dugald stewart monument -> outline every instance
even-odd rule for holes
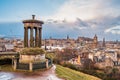
[[[37,20],[35,19],[35,15],[32,15],[32,19],[28,20],[25,20],[23,21],[24,25],[24,48],[23,48],[21,52],[20,50],[19,57],[19,58],[14,60],[14,70],[18,69],[21,70],[27,70],[31,71],[41,69],[49,68],[52,64],[52,63],[51,59],[45,58],[45,52],[46,54],[45,50],[41,49],[42,35],[42,27],[43,21]],[[28,36],[29,32],[28,34],[29,31],[28,30],[30,29],[30,41]],[[34,37],[34,33],[35,31],[35,35]]]
[[[23,21],[24,25],[24,47],[41,47],[42,33],[42,27],[43,21],[35,20],[35,15],[32,15],[32,19],[28,20],[25,20]],[[28,31],[30,28],[30,46],[29,44],[28,35]],[[35,29],[35,36],[33,36],[34,32],[33,34],[34,31]],[[34,41],[35,39],[35,43]]]

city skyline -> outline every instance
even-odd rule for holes
[[[21,35],[23,38],[22,21],[22,20],[26,19],[30,19],[32,14],[34,14],[36,15],[36,19],[42,20],[46,23],[43,26],[43,38],[47,38],[51,36],[56,38],[65,38],[65,36],[70,35],[71,38],[76,38],[79,36],[91,37],[92,38],[96,33],[98,36],[99,40],[102,40],[105,36],[106,40],[120,40],[120,15],[119,11],[120,12],[119,8],[120,8],[119,4],[120,2],[119,0],[97,0],[99,1],[91,0],[86,0],[88,1],[80,0],[36,0],[24,0],[26,1],[20,0],[11,0],[13,1],[7,0],[1,0],[0,3],[0,12],[1,10],[0,17],[0,26],[2,29],[0,30],[0,34],[1,36],[16,35]],[[18,30],[20,33],[21,34],[15,34]],[[5,33],[5,29],[7,30]]]

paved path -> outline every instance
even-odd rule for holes
[[[54,64],[53,67],[51,69],[44,71],[38,71],[31,73],[20,73],[6,72],[0,72],[0,80],[64,80],[59,78],[58,78],[55,73],[55,69],[56,67]]]

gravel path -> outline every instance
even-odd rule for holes
[[[0,80],[64,80],[62,79],[58,78],[55,73],[55,69],[56,67],[54,64],[53,67],[51,69],[44,71],[38,71],[31,73],[21,73],[7,72],[0,72]]]

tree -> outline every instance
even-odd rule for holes
[[[118,71],[119,73],[119,69],[117,68],[113,68],[112,71],[112,75],[114,78],[117,74]]]
[[[63,51],[57,51],[56,54],[56,58],[55,58],[58,62],[62,62],[67,61],[75,57],[77,57],[77,51],[73,49],[66,49],[68,48],[64,49]]]

